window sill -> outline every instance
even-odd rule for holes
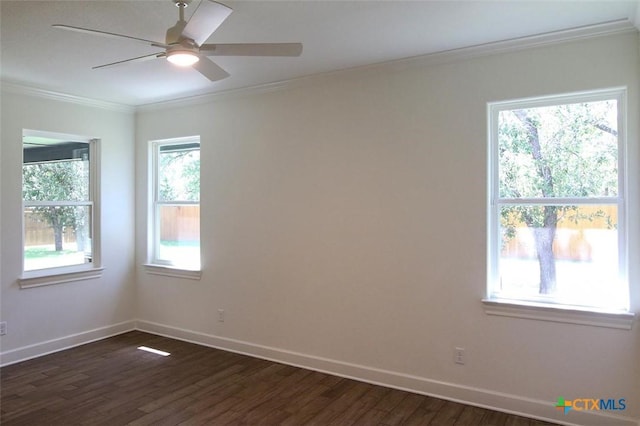
[[[201,280],[201,270],[191,270],[168,266],[152,264],[145,264],[144,267],[146,272],[150,274],[157,275],[188,279],[195,280]]]
[[[51,285],[61,284],[70,282],[101,278],[104,268],[100,267],[99,268],[95,268],[79,270],[68,270],[70,269],[54,271],[50,269],[27,272],[17,280],[21,289],[25,289]]]
[[[604,311],[585,309],[563,305],[552,306],[540,303],[518,302],[496,299],[483,299],[482,302],[484,306],[485,313],[489,315],[493,315],[563,323],[585,325],[630,330],[635,319],[635,314],[630,312]]]

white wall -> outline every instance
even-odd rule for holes
[[[197,134],[201,135],[203,280],[197,281],[155,276],[138,269],[138,317],[142,328],[276,359],[509,410],[568,421],[552,407],[557,397],[627,398],[626,417],[640,419],[640,326],[629,331],[485,315],[480,300],[485,295],[486,217],[486,102],[618,86],[629,87],[630,255],[633,311],[640,312],[640,221],[640,148],[638,142],[638,36],[625,34],[433,65],[416,62],[312,79],[279,90],[222,96],[203,104],[162,109],[145,109],[137,115],[137,264],[144,262],[146,234],[147,141]],[[463,367],[453,364],[453,347],[464,346],[469,360]],[[226,322],[217,322],[217,309],[225,309]],[[579,420],[603,425],[601,420]]]
[[[97,338],[132,327],[135,315],[134,266],[134,141],[134,111],[124,112],[59,101],[2,90],[1,175],[1,277],[1,320],[8,322],[8,334],[2,337],[2,362],[5,363]],[[102,278],[20,290],[17,280],[21,273],[22,186],[22,132],[24,128],[29,129],[83,135],[101,139],[102,256],[104,269]]]
[[[3,91],[1,100],[0,191],[0,320],[8,322],[9,333],[0,339],[3,363],[96,338],[132,327],[137,316],[139,328],[368,380],[531,415],[587,424],[613,424],[596,417],[563,417],[552,408],[556,397],[627,398],[628,404],[621,425],[640,417],[640,332],[637,322],[631,331],[489,316],[482,309],[486,275],[486,102],[616,86],[629,86],[630,269],[633,311],[640,312],[640,149],[638,141],[640,44],[637,34],[627,34],[439,64],[420,60],[302,81],[277,90],[220,96],[203,104],[166,108],[144,108],[136,114]],[[100,279],[22,290],[15,281],[20,274],[21,192],[21,134],[23,128],[95,136],[102,139],[102,216],[104,277]],[[202,143],[202,223],[203,277],[199,282],[147,274],[140,266],[145,260],[148,140],[200,134]],[[453,346],[463,346],[468,354],[466,366],[453,364]],[[226,322],[217,322],[217,309],[225,309]]]

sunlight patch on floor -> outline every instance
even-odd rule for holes
[[[152,353],[163,356],[168,356],[171,354],[170,353],[156,349],[144,346],[141,346],[137,348],[137,349]]]

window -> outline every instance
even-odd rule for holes
[[[569,307],[584,310],[626,312],[629,307],[629,290],[626,274],[624,119],[625,90],[620,89],[489,104],[490,173],[489,180],[489,202],[488,299]]]
[[[95,268],[96,252],[96,208],[95,201],[97,186],[95,169],[96,141],[83,137],[36,131],[24,130],[23,135],[23,156],[22,181],[23,203],[23,269],[25,277],[49,274],[58,274]]]
[[[152,142],[153,182],[152,230],[151,247],[151,264],[186,270],[200,270],[200,148],[199,137],[187,138]]]

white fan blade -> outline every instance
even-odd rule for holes
[[[153,46],[166,48],[167,46],[163,43],[145,39],[114,33],[104,31],[89,29],[78,27],[60,24],[54,24],[53,27],[56,28],[90,34],[108,37],[115,38],[123,38],[137,41],[152,45]]]
[[[115,62],[97,66],[91,68],[93,69],[97,69],[110,67],[135,62],[141,62],[166,56],[167,55],[163,52],[159,53],[156,53],[128,59]]]
[[[212,81],[217,81],[229,77],[230,74],[209,59],[205,57],[200,57],[199,61],[191,66],[198,71],[207,78]]]
[[[205,42],[211,35],[226,19],[232,13],[232,9],[222,4],[209,0],[202,0],[183,30],[182,35],[193,40],[199,46]]]
[[[300,56],[302,52],[303,47],[301,43],[243,43],[239,44],[205,44],[200,47],[200,52],[208,56],[296,56]]]

